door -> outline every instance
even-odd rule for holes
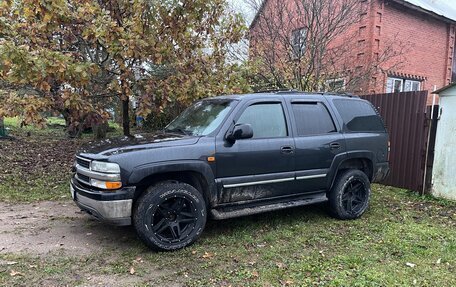
[[[312,100],[292,100],[288,103],[291,113],[295,145],[296,184],[293,189],[295,193],[318,191],[326,189],[328,180],[327,175],[333,161],[336,156],[345,152],[345,140],[336,122],[330,112],[324,101]]]
[[[219,187],[219,203],[236,202],[269,198],[283,195],[294,179],[294,146],[282,100],[272,101],[260,101],[256,100],[247,103],[237,114],[234,119],[235,124],[251,124],[253,131],[253,138],[237,140],[231,144],[221,138],[217,138],[216,151],[217,180]]]

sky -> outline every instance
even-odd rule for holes
[[[248,25],[250,24],[253,19],[255,15],[255,13],[251,7],[247,4],[246,0],[228,0],[228,1],[235,10],[236,11],[241,12],[244,16]],[[258,1],[260,0],[255,0]]]

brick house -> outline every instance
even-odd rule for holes
[[[401,64],[393,68],[384,68],[381,73],[377,72],[358,85],[361,89],[352,91],[358,93],[384,93],[388,92],[438,89],[456,80],[456,52],[455,48],[456,8],[449,6],[445,7],[440,3],[430,0],[359,0],[359,19],[339,37],[333,41],[342,42],[349,38],[358,43],[351,48],[351,67],[344,66],[344,69],[353,69],[360,68],[364,65],[372,65],[372,60],[379,56],[379,51],[386,48],[388,41],[394,41],[393,36],[397,39],[405,39],[406,46],[401,53]],[[273,9],[273,5],[268,5],[268,2],[276,0],[265,0],[262,4],[250,26],[250,34],[255,35],[258,31],[261,24],[260,15],[272,14],[268,9]],[[293,43],[300,43],[299,37],[305,34],[305,28],[300,28],[298,24],[288,31]],[[347,78],[341,77],[332,80],[329,84],[343,86]],[[264,44],[254,39],[251,43],[251,48]],[[294,0],[283,0],[290,3]],[[385,67],[388,63],[382,63]]]

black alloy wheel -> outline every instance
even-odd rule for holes
[[[360,212],[364,206],[366,199],[367,194],[366,189],[363,182],[359,180],[355,179],[351,181],[346,186],[343,192],[342,199],[342,205],[347,213],[356,214]]]
[[[203,231],[207,219],[206,210],[206,204],[202,195],[199,191],[189,184],[178,182],[163,182],[148,188],[136,202],[133,217],[133,223],[138,235],[143,242],[151,248],[155,250],[168,251],[176,250],[188,246],[196,241]]]
[[[165,198],[163,202],[156,206],[152,205],[149,208],[146,213],[147,218],[151,220],[145,223],[155,234],[161,241],[169,243],[179,242],[187,238],[194,229],[198,218],[197,210],[192,201],[184,196],[174,196],[170,198]]]
[[[370,186],[370,182],[367,176],[363,171],[355,169],[340,170],[333,185],[328,195],[330,211],[331,215],[340,219],[355,219],[360,217],[368,208],[371,191]]]

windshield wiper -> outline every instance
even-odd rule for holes
[[[180,133],[186,135],[190,135],[190,132],[180,128],[175,128],[173,129],[165,129],[165,131],[169,132]]]

